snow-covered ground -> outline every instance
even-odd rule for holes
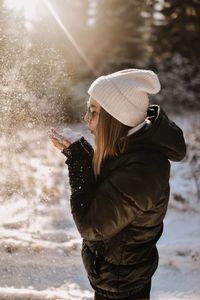
[[[78,299],[86,300],[93,299],[93,291],[89,284],[80,256],[81,240],[80,236],[74,225],[70,210],[69,200],[70,194],[67,165],[65,165],[65,156],[52,146],[47,134],[48,128],[39,128],[32,123],[28,123],[8,136],[0,136],[0,143],[1,150],[0,163],[1,168],[0,185],[0,299],[5,300],[60,299],[73,300]],[[187,115],[182,117],[174,116],[175,121],[183,128],[189,151],[185,160],[180,163],[172,163],[171,182],[171,196],[168,210],[164,224],[164,232],[158,243],[160,258],[160,264],[153,278],[152,291],[152,300],[176,300],[180,299],[195,300],[200,300],[200,205],[197,169],[199,145],[196,137],[200,128],[200,122],[197,116]],[[93,145],[93,137],[87,129],[84,124],[67,125],[61,127],[68,127],[80,131]],[[62,129],[57,126],[53,125],[57,130]]]

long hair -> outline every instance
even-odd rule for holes
[[[126,138],[120,141],[120,138],[127,135],[128,130],[133,127],[125,125],[116,119],[101,107],[100,109],[98,123],[96,128],[95,137],[95,149],[93,157],[93,166],[94,172],[96,179],[100,172],[101,166],[104,161],[108,158],[112,158],[116,155],[118,149],[122,153],[125,151],[127,142]]]

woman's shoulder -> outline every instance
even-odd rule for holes
[[[161,153],[154,151],[136,151],[133,153],[128,153],[121,155],[114,159],[109,161],[103,165],[100,175],[100,180],[107,178],[109,180],[117,186],[126,185],[135,185],[137,181],[137,183],[141,185],[154,184],[155,182],[166,185],[169,179],[170,169],[170,163],[166,157]]]
[[[165,155],[163,155],[163,153],[156,150],[151,149],[147,149],[143,148],[145,149],[141,149],[126,153],[121,154],[116,156],[112,159],[110,159],[104,162],[103,166],[108,169],[110,170],[119,169],[126,169],[140,167],[150,167],[158,164],[161,166],[159,167],[164,166],[164,167],[170,165],[169,161]]]

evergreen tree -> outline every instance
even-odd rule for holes
[[[155,1],[154,6],[155,9],[154,14],[157,13],[162,15],[163,17],[162,21],[158,24],[156,24],[156,20],[154,20],[154,34],[152,37],[154,52],[157,55],[162,58],[171,57],[174,53],[178,53],[184,57],[189,59],[192,63],[199,63],[200,59],[199,53],[200,47],[200,24],[199,20],[200,16],[200,0],[165,0],[162,5],[158,5],[158,1]],[[156,6],[158,8],[156,11]]]

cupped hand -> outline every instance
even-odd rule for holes
[[[60,134],[53,128],[51,128],[48,133],[49,137],[51,140],[54,146],[60,150],[63,150],[65,147],[69,147],[71,143],[71,142]],[[58,139],[57,140],[56,135],[59,135],[60,137],[60,139]]]

